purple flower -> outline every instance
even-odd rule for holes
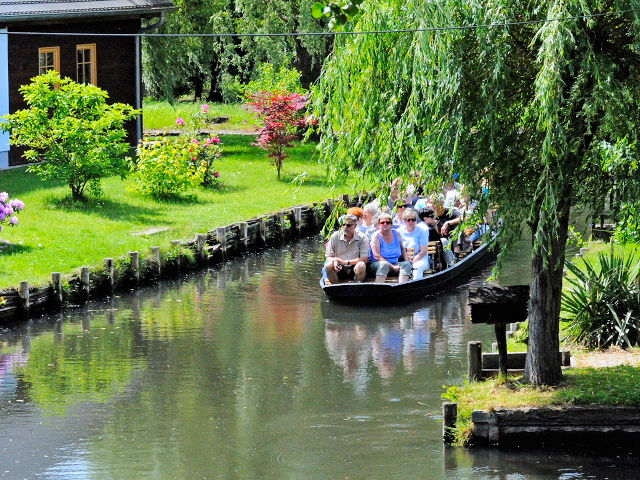
[[[183,118],[182,117],[178,117],[176,120],[176,124],[181,126],[185,124],[185,122]]]
[[[0,202],[5,203],[8,201],[9,197],[8,193],[7,192],[4,192],[0,193]]]
[[[4,213],[7,215],[13,215],[15,213],[13,208],[10,206],[5,206]]]
[[[13,216],[9,218],[9,223],[12,225],[17,225],[18,223],[18,218],[17,216]]]
[[[24,209],[24,202],[18,199],[14,199],[10,201],[9,204],[16,212],[21,210]]]
[[[0,211],[0,222],[4,220],[6,217],[7,216],[5,212],[4,211]]]
[[[209,105],[207,104],[203,104],[201,107],[201,109],[203,113],[207,113],[209,110]]]
[[[215,172],[214,170],[213,175],[215,178],[219,178],[220,176],[220,172],[216,171]]]
[[[199,144],[199,141],[198,140],[194,138],[194,139],[191,140],[191,143],[197,145]]]

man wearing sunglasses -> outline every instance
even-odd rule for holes
[[[356,229],[358,218],[354,215],[348,214],[340,217],[339,222],[341,226],[340,230],[332,234],[326,246],[326,260],[324,266],[324,272],[329,282],[336,283],[340,280],[349,279],[354,279],[357,281],[363,281],[366,275],[366,264],[369,258],[369,241],[367,236]]]

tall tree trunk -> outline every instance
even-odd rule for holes
[[[544,248],[549,248],[547,262],[544,261],[542,251],[535,252],[532,263],[532,281],[530,289],[529,324],[529,339],[525,370],[525,376],[532,385],[556,385],[562,378],[562,374],[559,354],[559,321],[564,261],[571,199],[571,187],[567,186],[561,194],[556,218],[545,217],[540,219],[537,228],[541,229],[545,239]],[[553,222],[559,222],[554,227]]]

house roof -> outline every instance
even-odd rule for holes
[[[83,18],[113,16],[155,16],[166,10],[175,8],[169,0],[99,0],[95,1],[75,0],[0,0],[0,23],[11,22],[18,22],[53,19],[70,18]]]

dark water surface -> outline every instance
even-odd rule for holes
[[[441,385],[461,382],[465,374],[465,349],[468,340],[492,341],[492,328],[469,324],[466,287],[409,305],[389,308],[344,308],[327,303],[317,283],[323,255],[318,238],[231,262],[223,268],[198,273],[135,293],[73,309],[18,327],[0,331],[0,479],[471,479],[541,479],[636,478],[638,459],[624,452],[608,456],[563,451],[505,452],[486,449],[444,449],[441,440]],[[527,283],[528,265],[513,260],[507,264],[503,283]],[[488,277],[489,266],[474,281]]]

